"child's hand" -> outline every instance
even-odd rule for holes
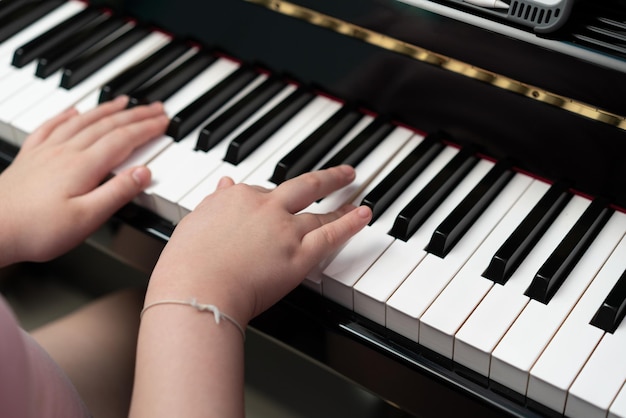
[[[151,279],[146,303],[167,299],[185,299],[196,298],[198,302],[214,304],[244,324],[276,302],[300,283],[311,269],[338,248],[370,221],[371,211],[366,207],[355,208],[347,207],[332,213],[321,215],[299,212],[320,198],[350,183],[355,177],[354,170],[346,165],[326,170],[308,173],[283,183],[271,191],[242,184],[235,184],[228,178],[222,179],[217,190],[181,221],[162,254]]]
[[[103,183],[112,170],[127,158],[133,150],[165,131],[168,121],[161,104],[125,110],[128,98],[122,97],[81,115],[71,108],[44,124],[27,138],[12,164],[0,176],[0,211],[2,215],[0,221],[0,266],[21,261],[44,261],[60,255],[78,244],[93,232],[117,210],[127,203],[150,183],[150,172],[144,167],[130,169]]]

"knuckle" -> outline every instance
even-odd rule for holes
[[[309,175],[305,176],[304,179],[307,183],[308,187],[309,187],[314,190],[318,190],[319,189],[323,186],[323,182],[321,178],[314,173],[309,173]]]

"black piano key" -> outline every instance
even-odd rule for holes
[[[270,180],[272,182],[277,185],[287,180],[311,170],[332,148],[342,137],[348,133],[362,117],[361,113],[355,110],[350,106],[344,106],[316,130],[279,161]]]
[[[626,271],[624,271],[592,319],[590,324],[593,325],[610,333],[614,333],[617,328],[626,315]]]
[[[62,76],[60,86],[65,89],[70,89],[81,82],[88,77],[124,52],[129,48],[149,34],[149,32],[146,28],[136,26],[100,48],[90,50],[88,53],[82,55],[77,59],[67,64],[62,71]]]
[[[2,0],[0,3],[0,19],[20,8],[22,6],[27,3],[26,1],[22,0]]]
[[[495,282],[504,285],[516,270],[524,259],[569,201],[572,195],[563,183],[555,183],[545,194],[504,243],[496,252],[482,276]]]
[[[568,275],[581,258],[586,250],[615,211],[607,207],[605,199],[596,199],[591,204],[538,271],[526,292],[525,295],[547,305]]]
[[[370,224],[377,220],[384,212],[398,197],[405,190],[445,147],[444,143],[440,142],[440,134],[430,134],[419,144],[380,182],[365,196],[361,204],[371,208],[373,215]]]
[[[463,200],[444,220],[435,230],[426,248],[426,251],[441,258],[445,257],[454,246],[481,215],[484,211],[508,183],[515,173],[510,168],[510,164],[506,161],[501,161],[495,165]]]
[[[129,68],[105,84],[101,89],[99,100],[99,104],[124,94],[127,94],[139,88],[177,59],[191,48],[181,42],[173,41],[162,47],[145,59]]]
[[[9,10],[4,17],[0,18],[0,42],[4,41],[50,12],[65,2],[65,0],[48,0],[50,1],[26,2],[20,3],[19,7],[9,6]]]
[[[386,137],[395,129],[395,125],[389,122],[387,118],[383,117],[377,117],[362,131],[358,134],[347,144],[327,161],[320,169],[325,169],[339,165],[346,164],[355,167],[379,145],[385,137]]]
[[[286,86],[286,82],[276,77],[270,77],[202,128],[197,140],[196,149],[197,150],[206,152],[221,141],[254,113],[258,110]]]
[[[88,24],[90,24],[99,18],[105,18],[101,11],[91,8],[87,8],[76,14],[47,31],[19,47],[15,50],[12,61],[13,66],[20,68],[28,64],[38,57],[47,50],[59,44],[67,39],[73,34]]]
[[[360,132],[347,144],[338,151],[321,166],[320,169],[325,169],[343,164],[349,165],[356,168],[360,162],[376,148],[384,138],[388,136],[396,127],[389,122],[387,117],[379,117],[375,119],[364,129]],[[323,198],[316,201],[320,202]]]
[[[164,101],[181,88],[192,79],[216,61],[217,57],[205,52],[199,52],[188,59],[180,65],[153,83],[143,87],[141,87],[130,94],[129,103],[128,107],[151,103],[158,101]]]
[[[309,90],[297,89],[286,98],[247,128],[235,138],[230,143],[225,156],[224,161],[236,165],[243,160],[262,144],[281,127],[315,97]]]
[[[404,207],[396,218],[389,234],[395,238],[407,241],[422,224],[436,209],[439,205],[448,195],[463,179],[466,175],[478,162],[478,158],[474,154],[474,150],[470,148],[464,148],[421,190],[415,198]]]
[[[82,55],[75,60],[66,65],[62,73],[60,86],[65,89],[70,89],[91,75],[134,45],[150,33],[147,29],[143,27],[135,26],[118,37],[100,48],[90,50],[88,53]]]
[[[88,26],[74,33],[71,38],[60,44],[52,48],[39,58],[37,67],[35,73],[36,77],[46,78],[83,53],[123,26],[126,23],[120,19],[111,17],[100,22],[92,26]]]
[[[231,99],[253,80],[259,75],[253,68],[242,66],[224,79],[182,110],[171,119],[167,131],[167,135],[171,136],[175,141],[179,141],[186,136],[203,121],[208,118]]]

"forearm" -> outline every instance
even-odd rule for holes
[[[169,417],[173,416],[196,417],[212,416],[229,417],[244,417],[244,372],[243,368],[244,344],[240,330],[232,323],[224,319],[217,323],[212,312],[200,311],[191,306],[174,304],[161,304],[148,309],[143,315],[139,334],[135,383],[130,416],[134,418],[143,417]],[[153,289],[146,299],[146,306],[155,301],[168,299],[189,300],[184,291],[173,298]],[[198,296],[198,303],[213,303],[228,314],[225,301],[221,307],[218,295],[214,300],[203,300],[206,296]]]

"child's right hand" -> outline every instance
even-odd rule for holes
[[[233,183],[229,178],[222,179],[216,191],[210,195],[191,213],[180,222],[163,252],[153,273],[146,299],[146,304],[165,299],[196,299],[201,303],[215,304],[223,311],[234,317],[244,326],[251,319],[265,310],[298,285],[312,268],[337,249],[370,221],[371,211],[366,207],[348,207],[323,215],[299,212],[320,198],[352,182],[355,177],[354,169],[348,166],[340,166],[329,169],[305,174],[285,182],[270,191],[259,187]]]

